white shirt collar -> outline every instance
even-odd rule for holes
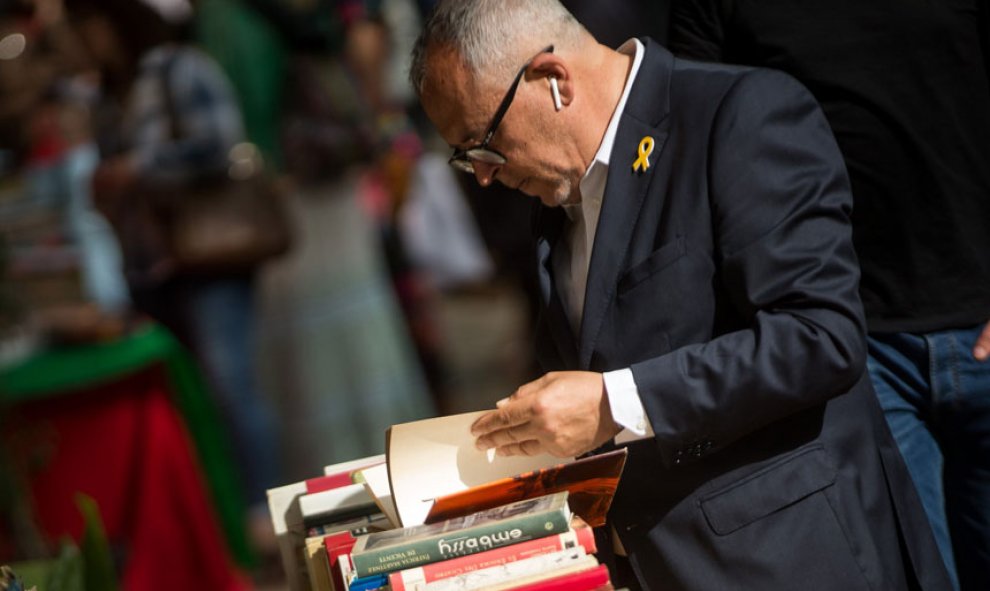
[[[626,41],[617,51],[627,55],[632,55],[634,59],[621,96],[607,128],[600,147],[592,164],[599,163],[608,167],[619,123],[624,112],[626,104],[634,82],[640,68],[645,51],[645,47],[640,40],[634,38]]]
[[[582,178],[579,187],[582,197],[582,203],[600,203],[604,193],[605,182],[619,124],[624,113],[627,100],[641,65],[646,49],[640,40],[634,38],[628,40],[617,50],[621,53],[634,56],[633,63],[626,80],[625,86],[608,125],[598,150],[592,162]]]
[[[640,41],[633,38],[622,45],[619,51],[627,55],[634,55],[633,63],[626,80],[625,86],[594,159],[582,179],[579,188],[582,197],[580,203],[563,206],[570,223],[564,237],[566,248],[557,249],[554,261],[555,272],[561,287],[560,294],[573,330],[577,335],[581,323],[590,259],[603,200],[610,158],[618,128],[627,100],[641,64],[646,49]]]

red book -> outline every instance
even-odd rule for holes
[[[329,534],[324,537],[324,543],[327,553],[328,564],[334,589],[339,590],[343,590],[347,588],[344,581],[344,576],[341,571],[338,556],[349,554],[355,543],[356,537],[349,531],[343,531],[333,534]]]
[[[389,575],[389,582],[392,591],[407,591],[415,586],[481,569],[517,561],[534,556],[581,546],[585,549],[587,554],[594,554],[597,550],[592,528],[576,517],[572,525],[572,529],[564,533],[536,539],[482,552],[394,572]]]
[[[606,566],[602,564],[594,568],[555,577],[510,588],[506,591],[591,591],[610,586],[609,574]]]

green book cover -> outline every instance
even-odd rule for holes
[[[358,539],[351,553],[355,574],[359,577],[385,573],[475,553],[567,531],[569,527],[571,514],[567,504],[568,492],[562,491],[554,494],[523,500],[440,522],[373,533]]]

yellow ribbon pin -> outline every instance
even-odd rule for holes
[[[640,141],[638,148],[638,158],[633,162],[632,169],[635,171],[646,171],[650,166],[649,157],[652,153],[655,143],[653,137],[647,136]]]

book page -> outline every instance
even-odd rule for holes
[[[470,427],[486,410],[394,425],[390,429],[387,446],[388,470],[393,498],[401,525],[407,527],[423,523],[435,498],[498,479],[574,460],[572,458],[558,458],[550,455],[499,457],[492,450],[481,451],[476,449]]]
[[[394,527],[398,527],[399,523],[392,494],[389,483],[389,478],[386,464],[381,464],[358,471],[363,479],[364,486],[367,491],[374,499],[379,508]]]

